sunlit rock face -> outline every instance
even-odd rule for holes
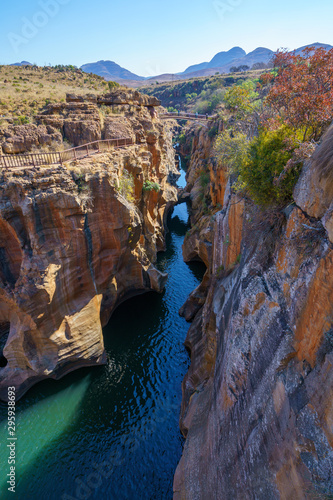
[[[66,102],[51,103],[45,106],[41,112],[34,117],[35,124],[17,125],[10,125],[6,127],[0,127],[0,151],[4,154],[15,154],[29,152],[40,152],[40,148],[58,150],[63,146],[68,149],[68,145],[77,146],[100,140],[119,138],[136,138],[136,143],[151,144],[151,137],[157,132],[150,126],[151,119],[157,116],[157,110],[160,105],[160,101],[154,97],[149,97],[130,89],[117,89],[112,92],[98,96],[91,94],[85,95],[67,94]],[[157,134],[155,143],[160,135]]]
[[[1,399],[6,399],[7,385],[16,386],[18,398],[36,382],[47,377],[59,378],[69,371],[84,366],[105,363],[102,328],[108,321],[114,308],[129,296],[151,290],[161,291],[167,278],[153,267],[157,252],[164,248],[164,222],[168,208],[177,200],[177,190],[171,182],[177,174],[172,143],[172,134],[168,125],[158,121],[146,106],[139,107],[128,119],[125,113],[119,117],[120,136],[131,131],[134,144],[128,147],[59,166],[3,172],[0,187],[0,390]],[[108,123],[109,136],[116,134],[117,117],[110,117]],[[143,189],[147,180],[159,184],[159,191]]]
[[[331,167],[333,154],[332,129],[304,168],[294,194],[295,203],[282,214],[262,212],[256,207],[232,194],[227,182],[222,186],[222,175],[212,174],[211,183],[218,182],[223,198],[221,209],[209,223],[213,236],[206,299],[197,290],[181,311],[189,319],[194,318],[185,342],[191,353],[191,366],[183,382],[183,400],[180,427],[186,439],[183,455],[176,472],[174,482],[174,499],[293,499],[326,498],[333,493],[333,281],[332,216],[333,182]]]

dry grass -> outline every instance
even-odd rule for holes
[[[40,111],[44,106],[50,102],[64,102],[66,98],[66,93],[77,93],[81,94],[96,93],[101,93],[108,90],[108,83],[102,78],[98,76],[85,73],[78,69],[66,67],[59,68],[45,67],[32,67],[0,66],[0,123],[2,127],[6,122],[5,118],[11,118],[26,117],[27,121]]]

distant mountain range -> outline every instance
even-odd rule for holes
[[[19,62],[11,64],[11,66],[32,66],[32,63],[25,61],[21,61],[23,62]]]
[[[266,64],[270,62],[274,52],[271,50],[263,47],[259,47],[247,54],[241,47],[234,47],[228,51],[219,52],[212,58],[210,62],[205,62],[190,66],[183,72],[176,74],[163,74],[152,77],[146,78],[137,75],[123,68],[114,62],[110,61],[99,61],[95,63],[86,64],[80,67],[85,72],[94,73],[103,77],[107,80],[112,80],[129,85],[135,86],[139,86],[146,82],[154,81],[163,82],[188,78],[206,76],[210,76],[216,73],[228,73],[232,67],[247,66],[250,68],[256,63],[262,63]],[[308,45],[314,48],[322,47],[327,50],[333,48],[331,45],[320,43],[313,43]],[[306,46],[296,49],[296,54],[301,54]]]
[[[247,66],[250,68],[256,63],[263,63],[267,64],[271,59],[274,52],[269,49],[260,47],[247,54],[241,49],[237,47],[227,52],[222,52],[218,54],[208,63],[201,63],[207,65],[206,68],[199,70],[189,71],[189,69],[194,67],[187,68],[184,73],[181,73],[182,77],[186,76],[187,78],[205,76],[211,76],[217,72],[222,73],[228,73],[232,67]],[[234,54],[238,53],[238,57],[232,58],[230,57],[230,53]],[[235,49],[239,49],[238,50],[234,52]]]
[[[183,72],[178,74],[183,74],[183,75],[196,72],[210,68],[214,68],[221,67],[230,63],[235,60],[242,58],[246,56],[246,52],[242,48],[238,47],[235,47],[225,52],[220,52],[214,56],[210,62],[206,62],[195,65],[190,66]]]
[[[328,51],[329,50],[333,48],[332,45],[319,43],[314,43],[310,45],[310,47],[315,48],[313,49],[319,48],[323,48]],[[303,50],[309,46],[303,46],[295,50],[296,55],[302,54]]]
[[[106,61],[102,60],[94,63],[84,64],[81,68],[84,72],[93,73],[102,77],[109,81],[114,81],[131,86],[137,87],[145,83],[154,82],[163,82],[180,80],[195,77],[201,77],[214,75],[216,73],[228,73],[232,67],[247,66],[250,68],[257,63],[269,63],[273,55],[273,51],[264,47],[260,47],[247,54],[241,47],[234,47],[228,51],[223,51],[218,53],[212,58],[210,62],[205,62],[189,66],[185,71],[177,74],[163,74],[147,78],[137,75],[124,68],[112,61]],[[333,48],[332,45],[320,43],[312,43],[307,46],[303,46],[295,50],[296,54],[301,54],[306,47],[310,46],[314,48],[322,47],[326,50]],[[24,61],[23,62],[11,64],[17,66],[32,65],[29,62]]]

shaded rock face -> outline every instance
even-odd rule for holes
[[[213,199],[212,185],[213,186],[211,173],[216,168],[215,161],[212,154],[213,143],[213,139],[208,137],[208,129],[197,124],[193,124],[186,129],[185,142],[181,147],[180,152],[184,156],[190,156],[190,160],[187,171],[186,178],[187,184],[185,190],[190,194],[190,201],[192,209],[191,214],[191,223],[192,229],[185,237],[183,247],[183,257],[186,262],[196,260],[201,261],[209,268],[212,256],[213,230],[213,219],[212,214],[207,211],[207,207],[212,203],[215,205],[221,201],[216,199],[216,195]]]
[[[64,123],[63,130],[64,136],[69,142],[75,146],[78,146],[83,144],[97,141],[101,140],[102,136],[101,131],[101,126],[99,120],[84,120],[78,119],[71,120],[69,117]]]
[[[130,89],[123,90],[119,89],[111,92],[98,97],[97,101],[101,104],[110,104],[108,105],[117,104],[123,104],[136,105],[150,107],[157,107],[161,105],[161,101],[156,98],[157,97],[145,95],[136,90]]]
[[[180,428],[187,437],[183,454],[174,478],[174,499],[293,499],[326,498],[333,493],[333,310],[333,249],[330,237],[331,206],[333,185],[330,166],[333,155],[331,130],[304,169],[295,191],[295,204],[286,211],[285,217],[261,212],[251,204],[242,202],[231,192],[228,183],[223,187],[224,199],[222,210],[214,216],[213,241],[205,302],[197,291],[182,312],[191,319],[195,298],[198,310],[187,336],[186,344],[191,353],[191,366],[183,382],[183,398]]]
[[[155,131],[157,139],[154,145],[145,143],[93,157],[78,163],[68,163],[61,167],[32,169],[24,171],[4,173],[0,187],[0,325],[6,325],[0,337],[5,339],[0,366],[0,398],[6,400],[7,384],[16,386],[18,399],[34,383],[48,377],[57,379],[72,370],[83,366],[100,364],[106,361],[101,327],[107,323],[114,308],[127,297],[150,290],[162,291],[166,277],[153,267],[157,251],[164,248],[164,220],[169,206],[177,200],[177,189],[168,182],[170,173],[175,173],[174,151],[172,147],[172,135],[167,125],[150,121],[150,129]],[[146,180],[160,183],[160,192],[143,192],[142,187]],[[124,188],[124,179],[132,179],[133,190]]]
[[[318,148],[311,159],[305,166],[299,181],[296,187],[294,195],[295,200],[299,207],[313,217],[321,219],[323,224],[327,230],[330,241],[333,242],[333,160],[332,151],[333,129],[331,128],[324,137],[320,148]]]
[[[59,147],[62,142],[62,135],[55,128],[50,125],[40,125],[38,126],[32,124],[28,125],[24,125],[10,126],[6,129],[0,131],[0,141],[2,148],[3,154],[16,154],[21,153],[45,146],[49,146],[53,144]]]

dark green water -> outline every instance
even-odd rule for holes
[[[17,405],[17,483],[15,495],[8,492],[6,482],[8,450],[6,446],[7,433],[5,417],[7,408],[0,407],[0,483],[1,499],[12,498],[30,500],[102,499],[111,500],[163,500],[172,498],[172,485],[174,472],[181,455],[183,442],[178,426],[181,398],[181,382],[190,362],[183,344],[189,325],[178,314],[178,310],[203,277],[204,266],[197,263],[186,265],[182,259],[181,247],[188,224],[188,213],[186,204],[175,206],[168,223],[170,232],[167,238],[167,251],[159,254],[158,267],[170,275],[163,295],[150,293],[128,300],[115,311],[103,334],[109,363],[105,366],[73,372],[60,381],[45,381],[32,388]],[[178,185],[185,185],[183,174]]]

